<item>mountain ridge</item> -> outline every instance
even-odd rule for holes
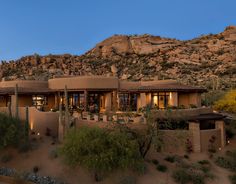
[[[139,80],[164,79],[175,79],[181,81],[182,83],[205,87],[209,89],[224,89],[236,87],[236,26],[228,26],[224,31],[218,34],[211,34],[198,37],[191,40],[179,40],[171,38],[164,38],[159,36],[155,36],[147,34],[141,35],[115,35],[106,39],[84,54],[79,56],[67,54],[59,55],[51,55],[41,56],[37,55],[25,56],[17,60],[7,62],[3,61],[0,68],[0,77],[6,80],[15,80],[19,79],[26,80],[46,80],[55,77],[85,75],[114,75],[114,72],[121,79],[135,81]]]

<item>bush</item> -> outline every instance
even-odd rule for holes
[[[52,159],[54,159],[58,157],[58,150],[57,149],[53,149],[49,151],[49,157]]]
[[[60,151],[61,154],[64,158],[67,164],[71,166],[75,166],[80,165],[94,172],[95,175],[100,174],[111,171],[118,168],[139,167],[143,160],[140,154],[138,145],[136,141],[131,139],[128,135],[124,133],[117,130],[110,130],[103,129],[96,127],[82,127],[77,130],[72,130],[68,132],[63,145]]]
[[[25,141],[28,134],[27,135],[26,130],[23,125],[25,125],[17,119],[12,117],[7,116],[6,114],[0,113],[0,148],[3,148],[9,146],[15,146],[19,145],[22,141]]]
[[[190,183],[197,184],[203,184],[205,183],[205,179],[209,178],[213,178],[215,177],[211,174],[210,169],[211,168],[208,161],[207,160],[203,160],[196,163],[195,163],[190,164],[183,162],[179,165],[178,169],[173,172],[172,176],[177,183],[184,184]]]
[[[139,162],[135,164],[134,167],[134,172],[135,170],[138,174],[143,175],[147,173],[147,167],[145,163],[143,162]]]
[[[229,175],[230,182],[231,180],[231,184],[236,184],[236,175],[232,175],[230,177]]]
[[[167,167],[164,165],[157,165],[156,169],[161,172],[166,172],[167,171]]]
[[[185,159],[189,159],[189,155],[185,154],[184,157]]]
[[[231,164],[229,160],[224,157],[217,157],[215,161],[215,163],[219,166],[224,168],[229,169],[231,168]]]
[[[227,150],[226,155],[225,157],[217,157],[215,161],[215,163],[219,166],[230,170],[234,172],[236,171],[236,151],[228,151]]]
[[[236,90],[232,90],[228,92],[223,96],[225,97],[223,97],[214,104],[214,108],[218,110],[225,111],[231,113],[236,113]]]
[[[38,166],[34,166],[33,169],[33,170],[34,173],[38,173],[39,169],[39,167]]]
[[[201,160],[197,162],[202,165],[207,165],[211,163],[207,160]]]
[[[156,159],[153,159],[152,162],[154,165],[158,165],[159,163],[160,162]]]
[[[168,156],[164,159],[167,161],[173,163],[176,161],[176,157],[174,156]]]

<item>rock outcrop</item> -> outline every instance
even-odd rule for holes
[[[83,55],[77,56],[68,54],[60,55],[54,55],[40,56],[36,54],[31,56],[26,56],[19,59],[20,60],[6,62],[2,61],[0,76],[7,80],[23,79],[44,80],[55,77],[73,75],[116,75],[122,79],[133,80],[141,80],[157,78],[160,79],[176,79],[184,83],[194,85],[203,86],[209,89],[222,89],[236,87],[236,26],[228,26],[223,33],[215,34],[211,34],[203,36],[187,41],[183,41],[144,34],[146,35],[115,35],[96,45],[94,48]]]

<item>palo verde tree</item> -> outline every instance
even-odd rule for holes
[[[88,169],[94,173],[95,178],[96,182],[100,180],[102,175],[108,172],[112,171],[116,169],[123,168],[135,167],[135,165],[143,161],[138,149],[138,144],[134,139],[130,139],[129,135],[116,129],[109,129],[94,127],[82,127],[79,129],[73,129],[68,132],[65,138],[64,143],[61,149],[61,154],[69,165],[74,166],[80,165]]]
[[[236,113],[236,90],[233,90],[229,91],[219,100],[214,104],[214,108],[218,110],[219,110],[231,113]]]

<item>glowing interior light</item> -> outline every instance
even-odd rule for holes
[[[154,96],[153,99],[154,104],[157,105],[158,103],[158,96]]]
[[[219,150],[221,150],[221,147],[219,147]]]
[[[38,136],[40,136],[40,133],[37,133]]]

